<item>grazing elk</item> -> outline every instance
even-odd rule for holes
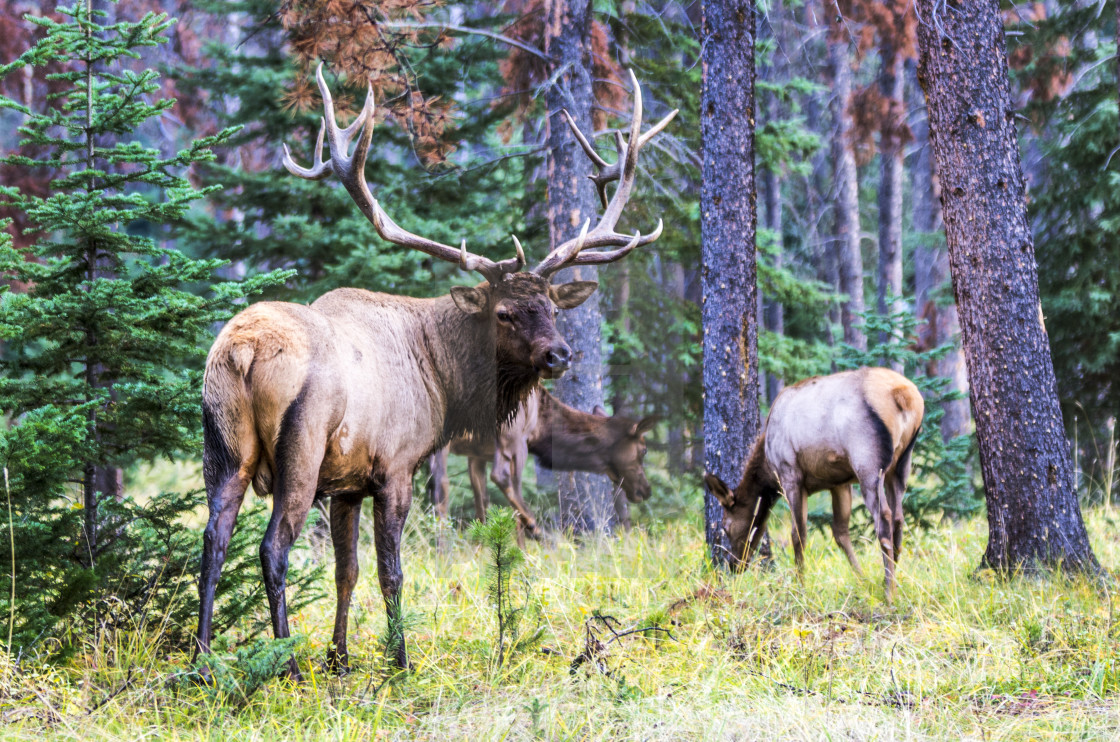
[[[903,525],[902,503],[913,449],[924,416],[924,401],[915,385],[903,376],[885,368],[864,368],[808,379],[785,388],[775,400],[762,431],[752,447],[741,483],[733,490],[713,474],[705,474],[705,484],[724,507],[724,526],[732,549],[727,558],[737,570],[746,565],[760,543],[771,508],[783,492],[791,510],[793,547],[798,571],[803,570],[803,549],[807,534],[807,500],[810,495],[825,488],[831,491],[833,511],[832,532],[837,543],[843,550],[856,574],[863,576],[850,541],[851,484],[859,482],[865,503],[872,516],[883,557],[887,600],[893,598],[895,566],[900,555]]]
[[[642,465],[646,450],[644,437],[658,421],[654,416],[636,420],[621,416],[608,417],[600,406],[592,413],[585,413],[563,404],[539,387],[529,397],[510,423],[498,431],[496,442],[458,436],[449,446],[450,452],[468,457],[468,471],[474,495],[476,517],[484,519],[488,503],[485,477],[487,462],[494,462],[491,478],[518,513],[520,527],[535,539],[542,535],[535,519],[522,497],[521,477],[530,453],[538,457],[545,468],[566,471],[583,471],[606,475],[615,486],[618,521],[629,528],[629,511],[617,501],[622,497],[634,503],[648,499],[651,490]],[[448,511],[447,448],[431,456],[433,500],[438,516],[446,518]]]
[[[639,151],[673,116],[641,134],[641,92],[634,77],[634,110],[629,141],[620,147],[620,163],[609,176],[620,181],[593,230],[586,221],[579,236],[558,246],[531,272],[519,272],[526,260],[516,237],[517,257],[498,262],[447,246],[406,231],[392,221],[367,187],[364,168],[372,134],[374,102],[371,88],[359,117],[345,129],[336,124],[333,102],[320,67],[316,75],[325,110],[311,168],[296,166],[285,146],[284,166],[294,175],[317,181],[335,174],[382,239],[479,272],[487,280],[473,287],[454,286],[448,296],[419,299],[348,288],[331,291],[310,305],[262,301],[241,312],[224,327],[208,355],[204,379],[204,474],[209,506],[201,569],[198,651],[209,652],[215,591],[235,520],[250,481],[258,494],[274,494],[273,512],[259,551],[275,636],[289,636],[284,590],[289,552],[316,498],[330,498],[331,533],[336,557],[337,610],[329,661],[339,672],[348,669],[346,638],[349,603],[358,573],[357,546],[361,501],[373,498],[378,575],[390,625],[392,661],[407,668],[407,656],[400,626],[400,539],[411,502],[413,472],[427,455],[461,433],[486,438],[512,417],[540,378],[557,378],[570,366],[571,350],[555,329],[555,310],[576,307],[597,288],[593,281],[550,286],[549,277],[564,266],[611,263],[660,236],[661,225],[650,235],[624,235],[614,230],[633,189]],[[321,160],[324,133],[329,143],[330,160]],[[299,678],[293,657],[288,672]]]

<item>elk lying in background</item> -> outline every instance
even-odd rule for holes
[[[911,454],[924,416],[924,401],[915,385],[899,373],[883,368],[863,368],[809,379],[786,388],[777,396],[763,429],[752,448],[741,483],[733,490],[713,474],[705,474],[705,484],[724,507],[724,527],[731,545],[729,561],[737,570],[746,565],[760,543],[771,508],[783,492],[791,510],[793,548],[798,571],[803,570],[803,550],[807,534],[807,502],[810,495],[825,488],[831,491],[833,510],[832,533],[857,574],[863,576],[850,541],[851,484],[859,482],[865,503],[872,516],[883,557],[887,600],[893,597],[895,567],[900,554],[903,525],[902,503],[911,463]]]
[[[530,453],[538,457],[544,467],[564,471],[582,471],[606,475],[615,486],[616,496],[636,503],[649,498],[651,490],[643,468],[646,445],[643,438],[658,421],[653,416],[638,421],[622,416],[608,417],[600,406],[592,413],[585,413],[563,404],[546,391],[538,388],[528,398],[511,422],[498,432],[496,442],[459,437],[450,443],[450,452],[467,457],[469,475],[474,495],[476,517],[484,520],[488,502],[485,479],[487,462],[494,462],[491,478],[518,513],[520,527],[534,538],[540,537],[540,528],[522,496],[521,477]],[[433,503],[439,516],[446,519],[448,512],[447,448],[430,458],[433,482]],[[620,524],[629,529],[629,512],[615,500]]]
[[[593,281],[550,286],[549,277],[564,266],[610,263],[660,236],[661,224],[649,236],[620,234],[614,230],[633,189],[639,149],[671,120],[672,115],[641,135],[641,92],[632,74],[635,103],[628,144],[620,147],[620,163],[607,178],[620,180],[594,230],[586,221],[579,236],[560,245],[530,272],[519,272],[526,260],[517,242],[517,257],[497,262],[426,239],[403,230],[388,217],[365,183],[364,166],[372,135],[374,104],[370,89],[359,117],[346,129],[336,125],[333,103],[320,66],[316,76],[326,112],[310,169],[295,165],[285,147],[284,165],[292,174],[318,181],[334,173],[382,238],[481,273],[487,281],[474,287],[454,287],[449,295],[424,300],[347,288],[329,292],[310,305],[261,302],[236,315],[221,332],[209,354],[203,383],[204,473],[209,509],[201,566],[198,651],[210,650],[215,591],[235,520],[249,482],[259,494],[273,493],[273,512],[259,551],[275,636],[289,636],[285,597],[288,554],[316,497],[331,497],[330,522],[336,559],[337,609],[329,662],[340,671],[348,667],[346,637],[349,602],[358,575],[357,544],[361,500],[373,497],[379,582],[387,609],[392,658],[399,667],[408,666],[400,627],[400,535],[411,504],[413,472],[427,455],[461,433],[487,438],[512,417],[541,378],[557,378],[570,366],[571,350],[555,329],[554,311],[578,306],[597,288]],[[329,142],[330,160],[321,161],[324,132]],[[355,133],[359,134],[353,154],[348,152]],[[292,658],[289,673],[299,677]]]

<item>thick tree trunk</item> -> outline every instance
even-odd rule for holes
[[[858,196],[858,176],[851,138],[853,123],[848,107],[851,95],[852,75],[849,57],[849,43],[838,39],[844,30],[832,27],[828,44],[829,64],[833,85],[830,105],[833,121],[832,151],[835,200],[835,226],[834,230],[835,250],[841,292],[846,296],[840,306],[844,342],[860,349],[867,349],[866,338],[862,330],[855,324],[861,321],[858,315],[865,310]],[[829,25],[837,25],[834,19]]]
[[[918,0],[920,56],[919,78],[927,98],[931,144],[941,191],[951,271],[959,314],[987,500],[989,541],[983,564],[1004,572],[1047,565],[1069,570],[1096,571],[1100,569],[1090,547],[1074,487],[1071,458],[1058,403],[1053,365],[1040,307],[1033,242],[1026,215],[1025,186],[1015,131],[1003,26],[997,0],[978,0],[946,6],[934,0]]]
[[[913,227],[923,238],[914,251],[913,259],[915,274],[915,313],[921,323],[918,328],[918,346],[925,351],[952,342],[954,348],[941,358],[932,362],[927,369],[928,374],[950,379],[950,390],[962,393],[962,398],[945,403],[941,427],[942,439],[946,441],[969,432],[971,415],[969,411],[967,373],[959,337],[960,329],[956,304],[952,297],[946,295],[951,286],[948,252],[944,244],[940,201],[941,195],[930,152],[926,114],[920,90],[913,86],[911,108],[918,111],[912,126],[916,149],[912,170]],[[916,74],[915,65],[908,65],[911,74]]]
[[[756,214],[754,168],[754,48],[755,6],[752,0],[711,0],[703,3],[703,58],[701,223],[702,229],[702,305],[704,376],[704,433],[706,470],[730,482],[741,478],[748,449],[759,430],[756,293]],[[713,562],[724,563],[727,546],[722,527],[722,507],[710,492],[705,493],[706,536]]]
[[[576,235],[585,219],[597,219],[598,200],[594,187],[586,176],[592,169],[559,112],[565,108],[584,132],[592,132],[591,111],[593,101],[590,48],[591,4],[589,0],[549,0],[546,4],[545,33],[545,51],[554,61],[554,80],[547,90],[548,194],[550,241],[552,248]],[[561,313],[557,326],[573,350],[573,367],[555,386],[556,395],[563,402],[586,412],[603,402],[601,374],[601,313],[597,291],[578,308]],[[613,508],[609,480],[599,475],[569,472],[558,475],[561,523],[577,532],[608,529],[613,521]],[[598,280],[595,266],[580,266],[559,271],[556,283],[578,280]]]
[[[882,65],[880,83],[882,95],[891,103],[891,110],[881,128],[880,149],[880,165],[877,310],[880,315],[892,314],[903,310],[902,292],[903,268],[902,258],[903,160],[904,155],[902,134],[905,128],[903,109],[905,82],[902,57],[886,42],[882,49]],[[893,362],[889,366],[900,373],[903,369],[901,363]],[[879,338],[879,343],[886,343],[885,334]]]

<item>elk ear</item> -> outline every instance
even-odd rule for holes
[[[488,303],[488,297],[486,292],[476,287],[457,286],[453,286],[450,291],[451,296],[457,307],[466,314],[476,314],[486,310]]]
[[[734,494],[721,479],[714,475],[705,472],[704,481],[708,489],[724,507],[730,509],[735,503],[735,499]]]
[[[608,417],[607,413],[605,409],[602,405],[595,405],[592,411],[592,414],[598,417]]]
[[[633,437],[644,435],[654,428],[660,420],[659,416],[648,416],[633,425],[629,434]]]
[[[593,294],[598,286],[597,282],[591,281],[576,281],[563,284],[549,286],[549,295],[554,304],[561,309],[571,309],[577,307]]]

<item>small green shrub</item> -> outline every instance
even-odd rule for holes
[[[516,652],[530,650],[542,640],[543,627],[538,626],[530,632],[522,632],[521,625],[526,615],[538,612],[536,603],[527,594],[521,606],[515,606],[512,589],[513,576],[524,563],[524,554],[516,544],[516,520],[511,509],[492,507],[488,512],[486,522],[476,520],[471,524],[468,535],[471,541],[489,549],[489,558],[486,563],[487,589],[495,614],[498,630],[498,638],[493,658],[496,669],[502,667],[506,660]]]

